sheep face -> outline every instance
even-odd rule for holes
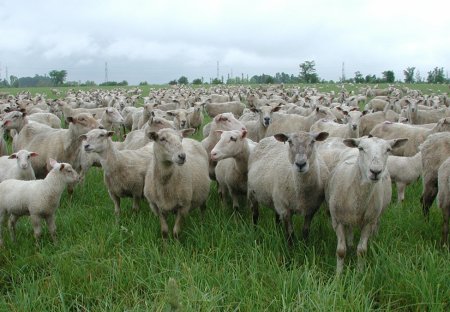
[[[267,128],[272,122],[272,118],[273,112],[279,111],[281,109],[281,105],[278,105],[274,107],[267,105],[266,105],[259,108],[252,108],[251,111],[258,113],[259,113],[260,117],[260,122],[262,123],[263,127]]]
[[[437,132],[443,132],[450,131],[450,117],[445,117],[447,118],[443,118],[438,121],[436,127]]]
[[[152,115],[148,121],[148,123],[147,121],[148,126],[145,131],[147,135],[151,132],[156,132],[164,128],[173,128],[173,127],[172,123],[164,118],[158,117]]]
[[[179,110],[172,111],[168,111],[167,113],[168,115],[173,117],[173,120],[177,129],[184,129],[188,128],[188,115],[186,110],[182,109],[177,109]]]
[[[182,142],[183,137],[193,133],[196,129],[187,129],[180,131],[173,130],[173,129],[166,128],[160,130],[157,132],[149,132],[149,138],[154,141],[154,150],[155,158],[159,161],[166,164],[171,164],[175,163],[181,166],[186,162],[186,154],[183,149]]]
[[[22,124],[26,115],[26,114],[19,111],[13,111],[6,114],[5,115],[3,119],[3,128],[7,130],[14,129],[18,128],[20,124]]]
[[[223,159],[237,156],[242,150],[241,145],[246,143],[242,141],[244,141],[246,137],[247,131],[245,130],[237,130],[225,131],[217,130],[221,135],[219,142],[215,146],[211,152],[211,160],[218,161]]]
[[[16,153],[15,153],[8,157],[10,159],[15,159],[17,160],[17,164],[20,169],[24,170],[28,169],[31,165],[31,157],[34,157],[38,155],[38,154],[34,152],[30,152],[26,150],[20,150]]]
[[[115,108],[110,107],[105,110],[105,114],[107,114],[112,124],[116,124],[118,125],[123,124],[124,120],[122,116],[116,108]]]
[[[216,130],[227,130],[240,129],[244,130],[246,129],[243,123],[236,119],[232,113],[223,113],[214,117],[214,122],[215,122],[217,126]]]
[[[356,133],[359,134],[360,123],[361,115],[362,117],[362,112],[358,111],[351,111],[347,113],[344,113],[345,117],[346,118],[344,118],[348,125],[351,131]]]
[[[79,181],[80,177],[77,172],[73,169],[71,165],[67,163],[59,163],[55,160],[50,158],[49,163],[52,168],[52,173],[62,175],[62,177],[65,183],[69,184],[74,183]]]
[[[310,161],[312,161],[312,157],[315,148],[314,143],[317,141],[321,141],[325,140],[328,136],[328,132],[312,133],[306,132],[300,131],[302,132],[287,134],[282,134],[284,133],[274,135],[275,139],[281,142],[289,142],[289,149],[288,153],[289,157],[289,161],[292,165],[294,170],[299,173],[308,173],[310,166]]]
[[[66,118],[70,123],[69,127],[75,127],[77,133],[86,133],[91,130],[94,129],[101,129],[103,128],[100,124],[91,114],[87,113],[80,113],[75,116]]]
[[[379,181],[387,175],[386,164],[388,156],[392,149],[400,147],[406,143],[407,139],[401,139],[385,140],[374,137],[365,138],[355,139],[346,139],[342,142],[349,147],[358,148],[359,150],[358,162],[363,181],[375,183]]]
[[[83,147],[86,152],[93,152],[100,153],[106,150],[107,149],[108,139],[112,136],[114,132],[109,132],[103,129],[94,129],[85,134],[86,135],[81,135],[80,138],[84,141],[83,143]]]

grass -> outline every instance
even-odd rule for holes
[[[429,222],[424,221],[419,203],[421,185],[420,180],[407,189],[405,203],[392,203],[382,217],[379,234],[370,241],[366,271],[357,271],[355,250],[351,250],[347,256],[344,274],[339,278],[335,277],[335,260],[336,238],[325,209],[321,209],[313,222],[308,242],[296,241],[293,249],[288,251],[281,227],[274,223],[274,212],[261,208],[260,224],[255,228],[251,225],[251,213],[245,209],[234,213],[230,207],[221,207],[214,184],[211,191],[205,215],[194,209],[185,222],[180,241],[171,240],[165,241],[160,237],[159,221],[149,210],[144,200],[138,213],[132,212],[130,199],[123,200],[121,222],[116,225],[112,204],[104,184],[101,170],[96,168],[89,172],[84,184],[77,187],[72,197],[64,194],[57,215],[58,243],[53,244],[46,228],[40,248],[35,247],[30,223],[27,218],[20,219],[17,225],[17,244],[11,244],[7,230],[3,230],[6,245],[0,252],[0,311],[7,311],[194,311],[309,311],[313,310],[352,311],[450,311],[450,253],[439,245],[442,216],[435,203],[431,209]],[[299,238],[303,219],[297,215],[294,219],[295,232]]]

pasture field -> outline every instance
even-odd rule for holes
[[[193,210],[184,223],[180,241],[161,239],[159,221],[150,211],[146,202],[142,201],[139,212],[135,213],[131,211],[131,200],[123,199],[121,221],[116,224],[112,204],[104,184],[101,168],[90,169],[84,184],[78,185],[72,197],[64,193],[56,218],[58,243],[52,244],[46,226],[40,248],[35,248],[31,224],[25,216],[17,223],[17,245],[10,242],[8,231],[2,226],[5,245],[0,251],[0,311],[262,311],[450,311],[450,252],[439,245],[441,231],[442,215],[435,202],[431,208],[429,221],[424,220],[419,200],[422,188],[420,180],[407,189],[405,202],[396,204],[396,191],[392,195],[393,200],[381,219],[379,234],[369,241],[366,271],[357,271],[355,250],[351,249],[346,258],[344,273],[338,279],[335,275],[336,263],[336,237],[324,204],[313,221],[308,241],[297,239],[291,251],[286,246],[282,227],[276,224],[273,211],[262,208],[258,227],[253,227],[250,212],[244,208],[234,213],[230,206],[223,207],[218,199],[216,187],[212,184],[206,212],[203,216],[198,209]],[[294,216],[295,233],[299,238],[303,217]],[[426,92],[430,87],[445,92],[446,86],[421,85]],[[32,89],[31,92],[45,92],[50,94],[49,89]],[[169,218],[169,225],[173,224],[174,218]],[[148,94],[148,87],[144,87],[144,94]],[[338,90],[337,86],[324,86]]]

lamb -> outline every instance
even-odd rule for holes
[[[397,191],[397,199],[398,203],[402,202],[405,197],[405,190],[408,185],[418,180],[422,172],[422,156],[420,151],[413,156],[407,157],[389,155],[387,161],[387,166],[390,176],[392,182],[396,183]]]
[[[325,132],[317,133],[299,132],[288,134],[277,134],[273,137],[266,138],[260,141],[251,154],[249,160],[248,183],[248,200],[253,213],[253,221],[255,225],[258,220],[260,204],[273,208],[285,225],[287,243],[291,246],[293,241],[293,234],[292,217],[293,213],[300,213],[304,215],[305,219],[302,232],[305,239],[308,235],[311,222],[324,199],[324,186],[329,173],[320,156],[316,151],[315,142],[325,140],[329,134]],[[283,144],[288,141],[288,145]]]
[[[317,121],[312,125],[310,130],[314,132],[319,132],[323,131],[328,132],[330,137],[355,138],[359,137],[359,133],[360,119],[363,114],[362,112],[355,110],[348,112],[344,111],[344,113],[346,124],[340,124],[336,122],[329,120],[325,119],[321,119]]]
[[[450,218],[450,156],[447,160],[442,163],[438,170],[438,193],[437,197],[439,206],[442,211],[443,217],[443,221],[441,243],[443,245],[448,245],[449,220]]]
[[[32,164],[37,178],[44,178],[47,173],[46,159],[53,158],[73,164],[76,169],[77,167],[76,158],[79,153],[80,143],[79,136],[93,129],[101,127],[97,120],[90,114],[82,113],[68,118],[69,123],[69,129],[54,129],[47,126],[35,123],[26,125],[14,139],[14,150],[17,151],[23,149],[34,151],[38,153],[38,156],[32,158]]]
[[[347,146],[359,149],[359,153],[350,152],[336,167],[332,173],[325,190],[325,196],[328,204],[333,226],[338,240],[336,253],[337,257],[337,274],[342,274],[347,245],[351,247],[353,243],[353,227],[358,225],[361,229],[361,236],[357,247],[358,265],[362,265],[363,257],[367,250],[367,242],[373,232],[377,229],[380,216],[391,200],[391,182],[386,166],[389,151],[406,143],[407,139],[396,139],[387,141],[379,138],[365,138],[343,140]]]
[[[144,180],[147,170],[147,168],[152,161],[152,145],[146,146],[138,150],[118,150],[114,145],[111,139],[113,132],[109,132],[103,129],[94,129],[81,136],[83,143],[83,149],[89,153],[95,153],[99,155],[102,168],[104,172],[104,181],[108,189],[108,192],[114,204],[114,209],[117,221],[119,220],[120,212],[120,199],[123,197],[133,197],[133,211],[139,210],[139,201],[143,198]]]
[[[59,163],[53,159],[49,159],[49,163],[52,168],[46,178],[42,180],[25,181],[12,179],[3,181],[0,185],[0,246],[4,245],[1,235],[1,229],[5,216],[9,214],[9,220],[8,224],[12,241],[15,242],[15,225],[19,217],[26,215],[30,215],[31,222],[33,227],[36,244],[39,242],[42,230],[41,225],[42,219],[45,219],[53,241],[56,242],[56,235],[55,212],[59,205],[62,193],[68,184],[76,183],[78,179],[78,175],[71,165],[66,163]]]
[[[232,112],[235,116],[239,117],[241,116],[245,107],[245,105],[239,101],[231,101],[233,102],[215,103],[207,102],[205,105],[205,109],[208,115],[212,118],[220,114],[225,113]]]
[[[0,182],[8,179],[25,180],[36,180],[35,175],[30,160],[33,157],[37,156],[37,153],[25,150],[21,150],[9,156],[4,156],[0,157]]]
[[[217,130],[221,135],[220,139],[211,152],[211,159],[218,162],[215,171],[218,184],[218,193],[224,203],[227,193],[230,196],[235,210],[239,210],[239,198],[241,198],[247,194],[247,185],[248,159],[251,152],[255,145],[255,143],[247,138],[247,130],[237,130],[225,131]]]
[[[208,156],[215,145],[216,145],[220,138],[220,134],[215,131],[218,130],[246,130],[245,126],[240,121],[236,119],[232,113],[224,113],[216,116],[213,120],[210,127],[209,135],[201,142]],[[218,163],[210,159],[209,162],[209,173],[211,179],[215,180],[215,166]]]
[[[400,156],[414,156],[419,150],[419,145],[424,142],[427,137],[431,134],[439,132],[450,131],[450,118],[443,118],[431,129],[429,129],[413,125],[398,123],[385,122],[376,126],[370,133],[373,136],[385,139],[391,139],[400,137],[404,137],[409,139],[407,143],[401,148],[399,148],[393,151],[393,155]]]
[[[422,177],[423,189],[421,199],[423,212],[425,217],[428,218],[430,208],[438,192],[438,170],[441,165],[450,155],[450,132],[443,132],[441,133],[437,133],[430,135],[420,147],[420,150],[422,154]]]
[[[159,216],[162,238],[168,238],[168,228],[166,217],[169,212],[176,212],[176,217],[175,224],[173,228],[173,237],[179,238],[181,227],[182,218],[186,216],[192,208],[199,207],[204,211],[210,188],[210,180],[208,176],[208,155],[202,145],[197,141],[183,137],[193,133],[195,130],[191,128],[178,131],[169,128],[162,129],[157,132],[150,132],[149,137],[154,141],[153,146],[153,160],[150,164],[145,179],[144,194],[148,201],[153,212]]]
[[[266,133],[266,137],[274,135],[278,133],[291,133],[301,131],[309,131],[313,123],[322,118],[326,118],[331,120],[335,120],[335,116],[334,116],[329,108],[321,106],[322,107],[316,107],[311,114],[306,117],[298,115],[286,114],[280,114],[278,113],[273,115],[273,120],[267,129]]]

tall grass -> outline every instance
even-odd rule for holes
[[[382,217],[379,234],[370,241],[366,270],[362,272],[357,270],[355,250],[351,250],[347,258],[344,273],[339,279],[335,275],[335,259],[336,238],[324,206],[313,221],[309,240],[297,240],[292,251],[287,248],[282,229],[274,220],[274,213],[268,209],[261,209],[260,223],[254,228],[251,222],[251,213],[244,208],[237,212],[219,202],[215,185],[212,185],[205,215],[194,209],[186,219],[180,240],[163,240],[160,235],[159,222],[143,200],[139,213],[132,212],[130,199],[123,199],[121,221],[116,225],[112,204],[103,181],[101,168],[89,171],[84,184],[78,186],[72,196],[64,194],[57,214],[58,242],[53,245],[46,227],[40,248],[35,248],[29,219],[23,218],[17,223],[17,243],[13,245],[4,229],[5,246],[0,252],[0,310],[25,311],[177,311],[303,311],[320,310],[357,311],[380,310],[421,311],[445,311],[450,309],[450,253],[438,245],[442,217],[434,203],[428,223],[424,220],[419,203],[421,184],[419,180],[407,190],[405,203],[392,203]],[[303,219],[297,215],[294,219],[295,232],[299,238]]]

